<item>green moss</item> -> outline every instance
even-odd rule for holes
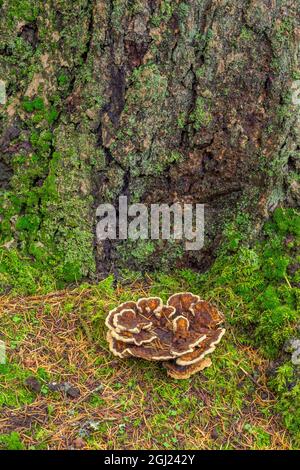
[[[16,225],[16,229],[20,231],[23,231],[34,232],[38,229],[40,222],[40,218],[36,215],[32,214],[27,216],[22,216],[17,220]]]
[[[179,128],[182,129],[184,128],[186,121],[186,113],[184,112],[180,112],[177,119],[177,123]]]
[[[197,97],[195,108],[193,112],[191,113],[190,117],[193,123],[194,129],[198,130],[203,126],[208,126],[212,120],[212,116],[209,110],[209,106],[208,105],[207,100],[202,97]]]
[[[1,381],[0,392],[0,408],[4,406],[9,407],[14,407],[32,403],[34,399],[34,394],[28,391],[24,384],[25,379],[30,375],[30,371],[25,371],[23,368],[16,364],[0,364],[0,377]],[[14,347],[14,343],[12,342],[10,347]],[[16,338],[13,340],[16,341]]]
[[[98,160],[94,146],[89,149],[90,138],[88,134],[78,137],[70,131],[70,136],[62,135],[56,136],[53,127],[59,112],[54,105],[50,104],[46,106],[41,98],[31,100],[24,98],[22,107],[34,118],[38,116],[39,120],[31,119],[25,122],[30,133],[29,140],[34,152],[30,156],[20,155],[13,156],[14,175],[11,181],[11,189],[0,195],[1,207],[0,240],[2,241],[0,255],[3,263],[0,276],[0,289],[20,287],[23,292],[34,292],[42,286],[46,289],[61,286],[66,282],[78,281],[94,269],[93,244],[92,230],[89,225],[91,197],[83,198],[78,193],[78,181],[88,181],[90,168],[89,158]],[[19,250],[13,249],[18,240]],[[5,244],[13,239],[13,246]]]
[[[205,74],[205,66],[203,66],[201,67],[196,69],[196,76],[198,79],[203,77]]]
[[[59,115],[59,113],[55,106],[53,106],[45,113],[45,117],[48,123],[51,125],[56,121]]]
[[[162,0],[164,1],[160,2],[159,12],[154,14],[151,19],[151,21],[153,26],[157,27],[163,22],[168,22],[170,18],[171,18],[175,8],[174,2],[171,1],[173,0]]]
[[[300,80],[300,71],[296,70],[295,69],[292,73],[292,79],[295,80]]]
[[[61,73],[58,77],[57,79],[59,86],[63,87],[67,85],[69,82],[69,76],[67,74],[63,73]]]
[[[274,42],[280,45],[289,40],[294,30],[294,27],[293,18],[289,17],[285,17],[281,21],[277,23],[275,27]]]
[[[246,246],[246,236],[249,220],[245,215],[241,215],[236,222],[225,229],[227,241],[223,246],[215,263],[207,273],[199,274],[185,269],[177,275],[157,275],[152,288],[152,293],[166,299],[170,292],[181,290],[189,290],[199,294],[204,298],[213,299],[225,313],[228,325],[236,331],[240,342],[259,349],[264,356],[274,359],[282,354],[282,349],[286,340],[297,335],[297,326],[300,320],[299,270],[290,271],[289,267],[299,262],[300,233],[299,229],[300,213],[292,209],[277,208],[271,220],[265,224],[263,238],[252,247]],[[286,426],[293,435],[296,443],[300,444],[300,416],[299,412],[300,396],[299,373],[290,362],[285,362],[276,371],[270,383],[278,395],[277,411],[283,415]],[[268,447],[269,436],[253,427],[246,430],[255,436],[257,448]],[[210,375],[213,369],[209,369],[205,375]],[[239,401],[238,395],[235,400]]]
[[[298,237],[300,237],[300,219],[298,213],[294,210],[290,208],[286,209],[276,209],[273,216],[273,220],[269,222],[266,226],[267,233],[275,229],[282,235],[285,235],[289,233]]]
[[[10,0],[7,2],[8,6],[8,10],[7,14],[10,21],[12,22],[18,20],[24,20],[30,22],[34,21],[37,19],[39,12],[39,8],[40,2],[37,0]]]
[[[258,449],[266,449],[270,447],[271,441],[271,435],[263,429],[259,427],[246,423],[244,426],[244,431],[254,436],[255,440],[255,447]]]
[[[253,38],[253,31],[249,28],[245,26],[243,26],[241,30],[240,37],[240,39],[247,42],[252,40]]]
[[[145,164],[143,165],[145,169],[145,173],[149,175],[154,175],[156,176],[162,174],[167,167],[171,164],[173,163],[182,161],[183,157],[181,153],[173,150],[168,152],[161,155],[160,156],[159,160],[158,160],[154,162],[151,161],[147,166]]]
[[[104,157],[99,148],[95,151],[97,137],[89,127],[89,119],[85,116],[86,109],[97,110],[102,106],[99,82],[92,77],[93,64],[91,60],[83,61],[90,35],[88,28],[92,4],[86,0],[81,0],[74,4],[60,2],[61,21],[59,34],[63,44],[61,51],[63,61],[68,63],[68,67],[62,67],[61,62],[54,59],[53,52],[57,45],[57,18],[53,9],[48,10],[40,0],[12,0],[3,2],[0,21],[2,30],[1,49],[8,51],[0,59],[10,86],[10,95],[21,97],[16,109],[16,117],[21,133],[14,143],[21,144],[21,151],[10,156],[14,174],[10,182],[10,189],[0,192],[0,291],[10,289],[33,293],[40,289],[46,290],[64,286],[64,282],[76,281],[94,270],[92,215],[90,211],[92,204],[89,185],[91,168],[96,172],[104,162]],[[69,91],[69,86],[76,74],[76,85],[82,87],[81,127],[84,128],[81,138],[61,106]],[[41,81],[34,95],[27,96],[35,78],[45,69],[41,56],[47,54],[51,67],[50,82]],[[16,26],[17,22],[38,28],[38,41],[28,41]],[[4,127],[9,124],[4,108],[2,116]],[[63,117],[58,125],[58,116]],[[57,83],[51,77],[57,77]],[[42,7],[44,14],[39,14]]]
[[[285,246],[284,240],[288,233],[294,233],[300,219],[296,212],[292,210],[287,213],[282,209],[277,209],[274,214],[273,221],[265,226],[265,232],[268,239],[251,249],[239,245],[239,239],[231,233],[228,243],[229,254],[223,254],[214,265],[210,274],[218,276],[215,280],[217,285],[227,287],[233,294],[233,298],[240,298],[249,307],[235,321],[248,327],[250,323],[257,326],[253,338],[255,344],[264,349],[265,353],[273,357],[277,355],[285,340],[291,333],[293,326],[299,316],[297,287],[292,287],[292,279],[288,280],[287,268],[293,261],[293,249]],[[298,247],[300,242],[298,237],[294,242]],[[263,346],[260,342],[263,337],[264,341]]]
[[[150,265],[152,256],[155,251],[156,247],[155,242],[148,240],[138,240],[135,242],[129,240],[124,243],[117,246],[117,251],[120,257],[124,261],[124,265],[130,261],[134,263],[135,266],[139,266],[141,263]]]
[[[131,88],[128,96],[127,103],[129,105],[136,103],[143,104],[144,102],[147,106],[163,101],[167,90],[167,78],[162,75],[157,65],[149,63],[134,69],[131,76]]]
[[[0,436],[0,449],[7,450],[24,450],[25,448],[22,442],[18,433],[13,431],[9,434],[4,434]]]
[[[199,32],[196,32],[194,36],[194,40],[197,50],[203,50],[208,47],[209,44],[213,37],[213,33],[212,29],[209,28],[206,33],[203,34]]]
[[[127,6],[125,1],[123,0],[115,0],[112,4],[113,7],[111,12],[107,13],[111,16],[112,25],[118,32],[121,28],[121,24],[122,18],[124,15],[126,6]]]
[[[184,2],[180,2],[178,8],[178,13],[181,20],[183,20],[187,18],[189,14],[190,9],[190,5],[188,3]]]
[[[285,425],[294,436],[299,447],[300,444],[300,379],[299,374],[290,362],[287,362],[278,367],[275,376],[271,379],[270,383],[279,398],[276,404],[276,409],[283,417]]]
[[[23,107],[25,111],[31,113],[35,111],[39,111],[44,110],[44,102],[42,98],[41,97],[37,97],[33,99],[31,99],[27,97],[25,97],[23,101]]]

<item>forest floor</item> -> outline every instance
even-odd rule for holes
[[[6,361],[0,365],[0,449],[261,449],[300,449],[300,367],[293,364],[287,344],[294,338],[299,338],[300,312],[300,214],[294,210],[278,208],[265,226],[260,240],[250,244],[236,227],[227,227],[227,244],[209,271],[201,274],[190,270],[174,270],[173,274],[159,273],[147,274],[120,272],[118,282],[112,275],[94,285],[87,283],[48,293],[38,279],[32,279],[36,286],[35,294],[22,290],[23,262],[20,258],[20,279],[17,270],[12,270],[12,285],[19,287],[0,297],[0,360],[6,346]],[[212,356],[212,366],[186,380],[170,379],[161,365],[136,359],[118,359],[109,352],[106,337],[105,319],[109,311],[120,303],[149,295],[161,297],[164,303],[172,293],[190,291],[215,304],[225,315],[226,334]]]
[[[0,301],[0,336],[7,344],[7,363],[0,366],[0,448],[15,449],[252,449],[291,449],[292,445],[289,435],[274,407],[277,399],[268,387],[266,374],[270,363],[254,348],[240,344],[236,337],[234,328],[229,327],[226,335],[212,357],[214,365],[187,380],[178,381],[167,377],[165,370],[158,364],[135,359],[127,360],[116,359],[109,353],[105,339],[104,319],[109,309],[130,296],[139,297],[152,293],[152,280],[146,279],[144,283],[134,282],[124,288],[111,286],[111,282],[105,281],[95,286],[87,286],[40,296],[20,297],[3,296]]]

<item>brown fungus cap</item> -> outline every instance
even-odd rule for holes
[[[175,379],[186,379],[190,378],[190,376],[198,372],[199,372],[208,367],[212,364],[212,362],[210,358],[206,358],[201,361],[195,364],[193,364],[189,366],[180,366],[178,365],[172,361],[162,363],[167,370],[168,377],[169,376]]]
[[[165,306],[159,297],[142,298],[135,302],[125,302],[109,312],[105,322],[108,329],[107,340],[112,353],[121,358],[136,357],[152,361],[162,361],[167,370],[168,375],[174,378],[187,378],[211,364],[211,360],[205,357],[213,352],[226,330],[219,326],[224,320],[224,316],[209,302],[202,300],[198,296],[188,292],[173,294],[168,300]]]

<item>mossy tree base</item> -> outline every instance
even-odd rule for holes
[[[37,278],[49,288],[126,266],[138,270],[190,266],[200,269],[207,267],[213,259],[231,220],[236,218],[251,236],[255,236],[263,219],[286,195],[291,204],[299,202],[296,113],[289,94],[297,78],[299,27],[296,20],[297,1],[282,1],[270,6],[268,1],[215,2],[210,0],[185,2],[164,0],[160,1],[91,0],[46,2],[38,0],[1,0],[1,78],[6,82],[7,104],[0,107],[1,117],[0,195],[1,261],[0,281],[3,287],[11,285],[13,277],[32,290]],[[204,203],[206,208],[206,248],[198,252],[185,252],[181,243],[149,241],[95,244],[95,207],[101,203],[117,203],[119,195],[128,195],[129,202],[162,203],[183,202]]]

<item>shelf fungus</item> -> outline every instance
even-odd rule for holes
[[[161,361],[166,369],[169,376],[178,379],[185,379],[211,365],[211,360],[207,355],[212,353],[226,331],[221,325],[224,320],[223,315],[210,303],[189,292],[173,294],[168,300],[165,306],[159,297],[141,298],[136,302],[132,301],[124,302],[116,308],[110,311],[106,319],[106,325],[108,329],[107,338],[111,352],[120,358],[135,357],[153,361]]]

